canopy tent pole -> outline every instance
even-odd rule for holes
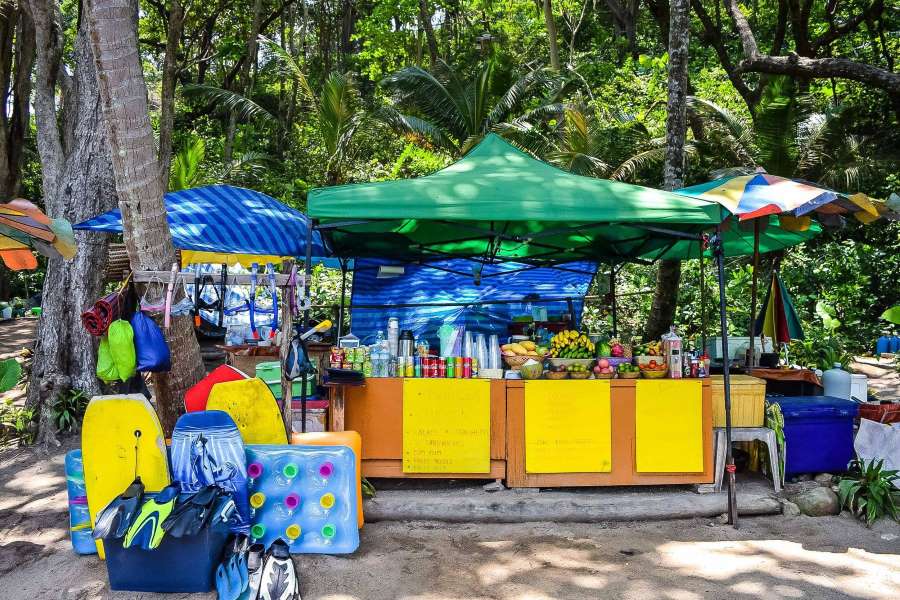
[[[306,253],[304,267],[305,271],[304,284],[304,296],[303,331],[309,330],[310,324],[310,291],[312,268],[312,246],[313,230],[315,226],[315,221],[310,219],[307,227],[306,236]],[[306,377],[305,374],[301,380],[301,432],[306,434],[307,400],[308,394]],[[308,355],[305,359],[309,360]]]
[[[713,251],[717,262],[719,293],[719,307],[723,364],[723,382],[726,425],[725,429],[726,441],[726,463],[725,467],[728,474],[728,522],[738,529],[737,499],[736,495],[735,468],[732,450],[732,430],[729,363],[727,322],[725,285],[724,250],[722,239],[721,228],[719,227],[713,241]]]
[[[612,325],[612,332],[613,338],[618,338],[617,325],[617,312],[616,289],[616,278],[615,263],[610,263],[609,285],[611,301]]]
[[[750,327],[750,336],[749,361],[748,367],[752,368],[756,365],[755,356],[755,324],[758,295],[758,273],[759,265],[760,225],[759,219],[754,219],[754,235],[753,256],[752,271],[751,294]]]
[[[700,260],[700,293],[701,315],[701,350],[705,353],[707,344],[708,330],[708,318],[706,308],[707,300],[706,277],[706,271],[705,250],[701,242]]]
[[[340,261],[341,275],[341,293],[338,317],[336,339],[340,339],[343,334],[345,307],[347,265],[347,259],[341,257]]]
[[[286,364],[291,344],[293,325],[293,313],[291,299],[293,288],[285,286],[282,290],[282,322],[280,351],[280,361],[282,365]],[[289,436],[292,431],[292,406],[293,402],[292,389],[292,381],[288,380],[286,369],[282,367],[281,371],[282,399],[282,415],[286,431]],[[293,260],[283,263],[283,271],[292,272]],[[277,297],[273,300],[277,302]]]

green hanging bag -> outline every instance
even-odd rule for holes
[[[99,379],[105,383],[110,383],[116,381],[119,377],[117,368],[112,358],[108,339],[107,335],[103,335],[100,340],[97,357],[96,374]]]
[[[131,324],[125,320],[119,319],[112,322],[108,330],[108,336],[110,353],[117,370],[119,379],[124,382],[129,380],[136,372],[136,352],[134,342],[134,333]]]

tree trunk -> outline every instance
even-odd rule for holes
[[[25,139],[30,126],[31,79],[35,57],[35,34],[32,20],[24,8],[11,5],[0,11],[0,94],[9,102],[7,110],[0,111],[0,196],[9,199],[19,194],[24,161]]]
[[[433,68],[437,62],[438,56],[438,47],[437,42],[432,24],[432,12],[428,5],[427,0],[419,0],[419,20],[426,37],[429,50],[430,64]]]
[[[174,117],[175,111],[175,93],[178,71],[178,55],[184,27],[184,10],[179,0],[172,0],[168,16],[167,36],[162,76],[161,95],[161,109],[159,129],[159,156],[160,176],[163,188],[167,191],[173,150]]]
[[[667,119],[666,124],[666,153],[664,165],[664,188],[669,191],[683,187],[684,167],[684,150],[687,127],[686,103],[688,82],[689,9],[690,0],[673,0],[670,5],[668,83]],[[674,321],[681,270],[680,261],[661,261],[658,269],[656,286],[650,315],[646,324],[644,334],[645,339],[657,339]]]
[[[166,218],[156,147],[148,110],[147,90],[143,75],[137,37],[137,8],[135,0],[87,0],[90,35],[96,65],[101,107],[108,130],[114,176],[122,217],[124,238],[132,269],[139,270],[167,270],[176,258]],[[181,402],[185,391],[203,376],[204,371],[197,342],[193,332],[192,319],[187,317],[174,317],[166,337],[171,353],[172,371],[153,375],[158,410],[165,432],[170,433],[181,410]]]
[[[543,0],[543,13],[549,41],[550,63],[552,69],[558,71],[560,67],[557,30],[555,20],[553,15],[552,0]]]
[[[73,45],[73,64],[71,80],[61,67],[63,42],[60,16],[54,0],[29,0],[26,6],[34,24],[38,49],[34,102],[38,145],[41,161],[45,208],[49,216],[78,222],[113,208],[117,202],[104,124],[101,117],[94,64],[87,37],[87,26],[82,22]],[[95,374],[96,342],[81,325],[80,313],[100,295],[107,254],[107,237],[87,232],[75,232],[78,254],[70,261],[51,259],[48,263],[42,298],[42,314],[38,327],[26,404],[38,409],[40,417],[39,443],[45,445],[56,442],[51,408],[59,395],[71,389],[82,390],[88,397],[101,391]],[[62,88],[65,111],[56,109],[57,84]],[[74,143],[63,145],[61,131],[69,131]]]

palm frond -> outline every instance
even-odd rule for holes
[[[506,119],[528,96],[533,95],[536,90],[546,91],[552,88],[552,83],[558,79],[549,76],[543,69],[531,71],[520,77],[505,91],[488,114],[486,118],[486,126],[489,127]]]
[[[695,96],[688,96],[687,103],[689,110],[708,123],[713,122],[723,127],[729,139],[730,150],[741,163],[746,166],[755,166],[753,155],[752,144],[754,133],[753,127],[739,116],[711,101]]]
[[[382,86],[396,93],[396,101],[402,106],[413,106],[430,121],[444,128],[449,135],[462,139],[468,134],[463,116],[465,99],[460,96],[465,88],[458,83],[446,85],[431,73],[419,67],[407,67],[390,75],[382,81]]]
[[[205,143],[202,137],[193,135],[191,140],[176,154],[172,163],[169,181],[169,191],[176,191],[198,186],[201,181],[201,165],[205,158]]]
[[[243,120],[254,118],[259,118],[268,122],[278,124],[278,120],[270,112],[247,97],[241,94],[215,86],[198,84],[188,84],[181,87],[183,95],[197,97],[217,104],[223,111],[235,113],[238,119]]]
[[[232,160],[222,166],[215,176],[218,182],[229,182],[252,176],[259,176],[262,172],[266,170],[273,160],[271,156],[260,152],[251,151],[239,154]]]
[[[394,106],[387,106],[376,111],[373,116],[397,132],[421,138],[438,147],[448,150],[451,154],[456,153],[459,149],[454,141],[445,135],[444,129],[427,120],[414,116],[401,113]]]
[[[277,43],[263,35],[259,35],[258,40],[259,44],[273,55],[276,60],[274,64],[278,66],[280,72],[298,82],[299,88],[306,101],[314,101],[315,95],[302,68],[292,55]]]

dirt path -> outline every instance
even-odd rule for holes
[[[900,525],[883,521],[870,531],[845,516],[821,519],[772,517],[744,519],[741,531],[704,520],[612,525],[591,525],[540,523],[521,525],[463,525],[425,522],[370,524],[364,528],[360,550],[350,557],[303,556],[296,559],[303,578],[302,591],[305,600],[453,600],[464,599],[531,600],[596,598],[675,599],[716,598],[900,598]],[[31,450],[0,453],[0,589],[5,600],[59,599],[174,600],[181,598],[213,599],[215,594],[165,595],[108,592],[104,564],[95,557],[78,557],[68,542],[63,450],[43,458]]]

